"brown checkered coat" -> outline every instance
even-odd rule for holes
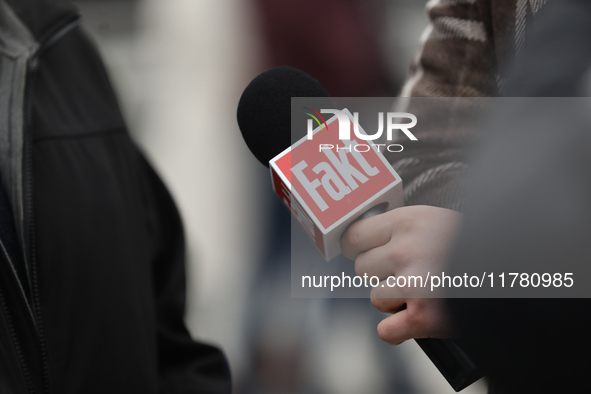
[[[422,35],[420,48],[411,66],[409,76],[402,89],[401,97],[477,97],[502,95],[506,77],[503,72],[505,67],[519,57],[525,43],[525,28],[535,22],[534,17],[543,7],[547,0],[432,0],[426,5],[431,22]],[[418,142],[404,144],[404,152],[389,155],[389,160],[402,177],[405,185],[405,200],[407,205],[425,204],[461,210],[463,203],[461,192],[468,168],[465,155],[465,145],[471,141],[472,134],[459,127],[456,122],[466,108],[467,99],[462,99],[455,105],[449,104],[452,110],[443,122],[440,117],[435,120],[426,110],[412,101],[410,106],[399,103],[405,110],[418,116],[419,122],[434,122],[428,127],[421,127],[417,134]]]

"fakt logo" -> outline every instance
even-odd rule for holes
[[[347,110],[342,110],[343,115],[350,119],[346,124],[350,131],[349,139],[341,139],[339,132],[343,131],[343,121],[337,117],[341,111],[330,112],[337,115],[325,120],[321,114],[306,107],[312,117],[317,119],[317,126],[314,132],[313,141],[309,138],[303,137],[290,148],[290,168],[289,172],[291,176],[289,181],[302,198],[303,204],[311,210],[314,217],[317,217],[324,228],[328,228],[341,217],[341,213],[359,206],[385,187],[395,181],[395,176],[388,168],[388,162],[378,151],[378,146],[371,147],[365,144],[369,139],[360,137],[354,131],[354,116]],[[365,130],[360,129],[360,134],[366,138]]]

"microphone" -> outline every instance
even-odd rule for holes
[[[311,97],[326,98],[328,107],[333,107],[332,100],[322,85],[308,74],[298,69],[292,67],[282,66],[265,71],[253,79],[245,89],[239,101],[237,112],[237,119],[240,130],[246,144],[254,156],[264,165],[269,167],[269,161],[287,148],[293,143],[291,136],[291,97]],[[293,137],[300,138],[305,134],[298,135],[294,133]],[[295,115],[305,116],[299,113]]]
[[[302,111],[291,111],[291,97],[328,97],[327,93],[317,81],[302,71],[288,67],[279,67],[268,71],[255,78],[245,89],[238,106],[238,122],[245,141],[255,156],[264,164],[270,166],[273,184],[276,193],[295,217],[324,257],[329,261],[340,254],[340,237],[354,221],[403,205],[402,180],[375,146],[366,145],[361,127],[352,127],[354,118],[348,110],[320,109],[322,113],[336,113],[335,117],[325,120],[322,114],[311,108],[303,106]],[[349,131],[348,139],[340,140],[343,128]],[[335,107],[332,100],[322,100],[323,106]],[[262,106],[267,114],[272,114],[263,119],[260,115]],[[320,125],[312,131],[312,117]],[[291,128],[292,122],[299,126]],[[305,126],[308,122],[308,132]]]
[[[238,104],[237,119],[243,137],[250,150],[261,163],[270,167],[273,184],[276,193],[295,217],[327,261],[340,254],[340,237],[353,222],[403,205],[402,184],[401,179],[377,148],[366,145],[368,149],[358,149],[366,141],[357,133],[365,134],[360,126],[355,131],[353,115],[347,110],[334,110],[335,105],[321,84],[303,71],[286,66],[270,69],[257,76],[245,89]],[[453,339],[415,339],[419,345],[454,389],[460,391],[484,375],[479,370]],[[292,112],[291,97],[320,97],[325,108],[318,111],[311,108]],[[349,138],[341,139],[340,131],[349,122]],[[334,113],[335,117],[325,120],[321,113]],[[312,130],[312,121],[308,116],[315,119],[320,126]],[[303,126],[292,129],[292,123]]]

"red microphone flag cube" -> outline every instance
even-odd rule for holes
[[[340,254],[340,238],[349,225],[370,209],[379,205],[389,210],[403,205],[402,184],[401,179],[375,145],[368,141],[359,138],[353,131],[353,117],[347,109],[343,110],[350,119],[350,140],[339,140],[339,123],[336,115],[313,131],[313,138],[304,137],[270,161],[270,166],[274,190],[294,216],[328,262]],[[359,131],[364,134],[363,130],[359,126]]]

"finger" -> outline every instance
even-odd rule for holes
[[[349,227],[345,232],[341,238],[341,251],[344,256],[354,260],[360,254],[366,251],[383,245],[389,242],[391,238],[391,230],[392,224],[389,219],[389,212],[360,220]]]
[[[390,276],[394,276],[398,267],[397,261],[395,261],[396,256],[392,252],[392,248],[390,244],[386,244],[386,245],[375,248],[362,253],[355,259],[355,271],[357,275],[362,276],[366,274],[369,276],[376,276],[381,280],[383,280]]]
[[[386,281],[382,281],[377,287],[373,288],[370,294],[372,305],[379,310],[386,313],[394,313],[398,312],[406,307],[406,299],[402,297],[402,293],[400,289],[395,287],[389,287]]]
[[[392,345],[397,345],[407,340],[414,338],[415,334],[412,326],[409,321],[409,309],[404,309],[381,321],[378,326],[377,329],[379,337],[384,341]]]

